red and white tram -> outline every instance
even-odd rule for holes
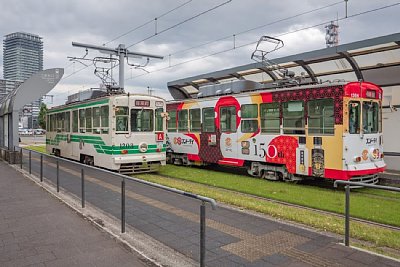
[[[246,167],[250,175],[275,180],[299,180],[312,177],[370,182],[376,183],[378,179],[377,174],[384,171],[386,165],[383,159],[382,114],[381,110],[382,98],[382,89],[376,85],[368,82],[341,82],[300,86],[287,88],[263,89],[261,84],[239,81],[234,83],[214,85],[201,89],[197,98],[167,103],[169,152],[166,157],[170,163],[188,165],[218,164],[240,167]]]

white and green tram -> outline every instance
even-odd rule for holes
[[[47,113],[47,122],[46,145],[47,152],[63,157],[79,161],[83,163],[121,172],[122,173],[133,173],[157,171],[161,165],[166,165],[166,143],[164,135],[165,129],[165,100],[156,96],[127,94],[119,94],[117,95],[109,95],[83,101],[79,101],[52,108]]]

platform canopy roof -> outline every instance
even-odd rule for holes
[[[301,75],[307,83],[312,83],[337,80],[354,81],[362,80],[372,82],[382,87],[393,86],[400,85],[400,33],[355,42],[332,47],[279,58],[271,59],[274,62],[300,76]],[[171,94],[174,99],[182,99],[196,97],[199,88],[206,85],[229,82],[237,80],[249,80],[262,83],[269,87],[278,81],[283,78],[274,70],[270,70],[260,63],[249,64],[214,72],[191,77],[174,81],[168,82],[168,88]]]

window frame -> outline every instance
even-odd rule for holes
[[[348,106],[349,110],[348,111],[348,130],[349,134],[360,134],[361,132],[361,119],[362,121],[361,114],[361,102],[357,100],[350,100]],[[358,125],[356,125],[355,131],[351,131],[352,128],[350,124],[351,122],[351,113],[352,104],[354,103],[358,103],[358,114],[355,115],[357,116],[356,120],[358,120]]]
[[[258,104],[243,104],[240,109],[241,111],[241,132],[244,133],[253,133],[257,132],[259,128],[258,119],[259,114],[258,112],[258,108],[259,110]],[[251,117],[244,116],[243,108],[247,107],[248,106],[255,106],[256,115]],[[253,124],[255,123],[255,128],[254,130],[250,130],[252,129],[254,125],[248,129],[247,129],[245,125],[247,123],[250,122]]]
[[[77,133],[79,132],[79,114],[78,109],[72,111],[72,132]]]
[[[321,98],[317,99],[313,99],[308,101],[307,104],[307,122],[308,134],[313,136],[318,135],[328,135],[330,136],[335,134],[335,108],[334,99],[330,98]],[[321,114],[311,114],[312,108],[310,108],[311,104],[315,102],[316,103],[321,102],[325,102],[328,101],[332,103],[323,103],[319,105],[314,106],[317,107],[322,107],[322,109]],[[321,121],[322,123],[322,128],[320,127],[311,127],[310,125],[310,121],[312,120],[316,120],[318,119],[321,125]],[[333,124],[331,128],[323,126],[326,124],[326,119],[328,119],[329,118],[333,119],[332,120]],[[332,114],[329,114],[324,116],[324,111],[327,107],[331,107],[332,109]]]
[[[282,105],[282,122],[283,134],[296,135],[305,135],[305,102],[302,100],[294,100],[292,101],[283,102]],[[293,113],[291,112],[301,112],[299,111],[289,111],[289,107],[290,103],[295,103],[298,102],[302,103],[302,108],[301,115],[291,115],[289,117],[287,112]],[[287,121],[288,122],[293,120],[297,120],[295,122],[295,126],[293,127],[289,127],[285,126],[285,122]],[[298,127],[296,126],[297,122],[301,122],[302,127]],[[286,104],[288,105],[286,109]]]
[[[229,105],[231,106],[224,106],[220,107],[220,128],[221,132],[226,133],[236,133],[237,131],[236,125],[237,117],[237,111],[235,106]],[[224,114],[223,113],[224,110],[226,110],[226,119],[227,120],[223,119]],[[223,128],[223,123],[226,123],[226,128]],[[232,110],[234,110],[234,113],[232,113]],[[229,128],[228,126],[229,124]]]
[[[129,128],[130,124],[129,126],[129,107],[127,106],[116,106],[115,111],[114,109],[115,119],[115,133],[118,134],[125,134],[129,133],[130,129]],[[118,126],[119,122],[122,118],[122,121],[125,121],[125,130],[119,130]],[[125,112],[127,113],[119,114],[118,114],[120,108],[122,108],[127,111]]]
[[[169,117],[168,123],[167,126],[168,127],[167,131],[170,132],[176,132],[177,130],[177,110],[170,110],[172,111],[168,111]],[[175,127],[170,127],[172,125]],[[175,114],[172,116],[170,115]]]
[[[152,109],[136,108],[130,109],[130,111],[131,116],[130,119],[130,131],[133,132],[153,132],[154,130],[154,110]],[[142,117],[143,112],[150,112],[150,117],[149,115],[150,121],[149,125],[150,127],[151,128],[146,128],[146,130],[143,130],[143,124],[141,127],[142,130],[137,130],[139,127],[136,126],[135,128],[132,127],[133,117],[132,113],[133,114],[137,112],[138,111],[140,111],[140,120],[142,124]],[[138,118],[136,116],[136,123]]]
[[[192,132],[201,132],[201,109],[199,108],[195,108],[197,109],[189,109],[189,131]],[[197,113],[198,111],[198,119],[197,117],[195,121],[193,118],[193,116],[195,112]],[[196,123],[199,125],[196,127],[194,127],[194,123]]]
[[[264,134],[280,134],[281,130],[281,106],[279,102],[272,102],[268,103],[261,103],[260,106],[260,123],[261,133]],[[268,115],[269,112],[265,112],[265,115],[264,112],[264,107],[268,110],[278,110],[278,113],[273,116]],[[270,127],[270,125],[269,121],[275,121],[277,120],[278,122],[278,127]]]
[[[216,132],[215,117],[215,109],[212,107],[206,107],[202,109],[202,126],[201,128],[202,132],[207,133],[214,133]],[[212,117],[210,116],[206,116],[206,113],[211,113],[210,111],[212,111]],[[211,126],[212,124],[212,129],[209,129],[208,126]],[[212,123],[210,123],[211,121],[212,120]],[[210,121],[208,121],[209,119]]]
[[[178,118],[177,120],[178,124],[178,132],[189,132],[189,114],[188,109],[182,109],[177,112]],[[183,114],[187,114],[183,117],[187,117],[182,119],[181,118],[181,117]]]

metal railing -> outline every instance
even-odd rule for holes
[[[60,177],[59,173],[60,167],[60,162],[65,162],[73,164],[80,167],[81,179],[81,207],[85,208],[86,197],[85,196],[85,169],[91,169],[109,174],[121,178],[121,233],[125,233],[126,217],[125,213],[126,207],[126,194],[125,185],[126,179],[142,184],[170,192],[201,201],[200,210],[200,265],[201,267],[205,266],[206,248],[206,202],[210,203],[213,210],[218,206],[214,199],[172,188],[151,182],[146,181],[107,170],[84,164],[71,160],[46,154],[33,150],[17,147],[20,150],[18,151],[15,146],[12,152],[19,153],[20,164],[20,168],[23,169],[23,162],[24,158],[23,151],[28,151],[28,164],[29,174],[32,174],[32,153],[40,155],[40,182],[43,182],[43,157],[54,159],[56,162],[56,184],[57,194],[60,190]]]
[[[336,180],[334,183],[334,187],[337,187],[339,183],[340,184],[344,184],[345,186],[345,235],[344,242],[345,246],[349,246],[350,236],[350,192],[351,186],[372,188],[385,190],[392,191],[400,192],[400,188],[394,187],[369,184],[358,182],[354,182],[342,180]]]

